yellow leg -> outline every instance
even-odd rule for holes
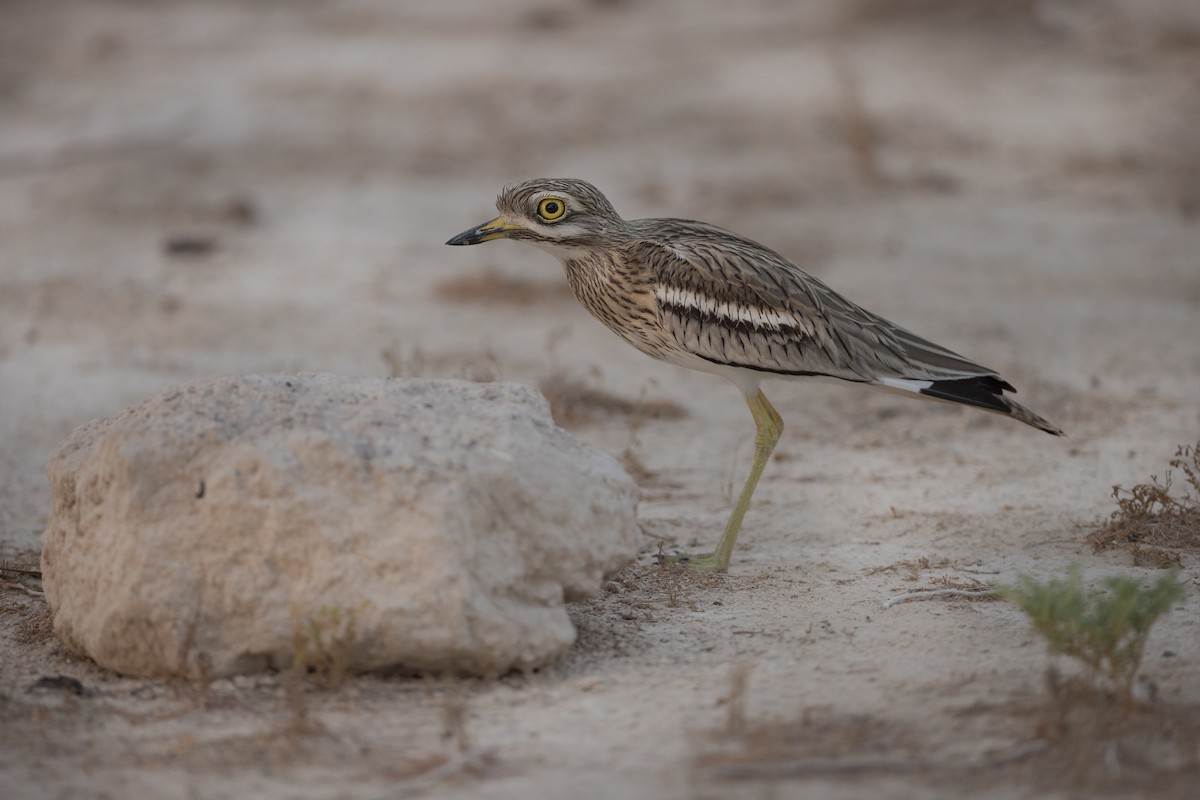
[[[723,535],[715,551],[709,554],[681,558],[677,559],[694,569],[709,572],[725,572],[730,561],[743,518],[764,468],[783,430],[782,418],[760,390],[755,395],[746,397],[747,403],[756,423],[755,453],[750,472],[725,527]]]

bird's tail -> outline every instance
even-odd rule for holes
[[[1019,421],[1056,436],[1066,436],[1065,432],[1060,428],[1016,401],[1004,397],[1003,401],[1008,407],[1008,415]]]
[[[963,404],[1006,415],[1026,424],[1056,436],[1066,435],[1060,428],[1003,394],[1017,391],[1008,383],[995,375],[985,375],[958,379],[940,380],[894,379],[883,379],[880,383],[890,388],[913,392],[934,399]]]

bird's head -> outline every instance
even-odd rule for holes
[[[614,208],[599,190],[585,181],[574,179],[535,179],[505,188],[497,199],[498,217],[449,239],[447,245],[471,245],[502,238],[526,241],[563,258],[570,257],[572,252],[610,243],[624,224]]]

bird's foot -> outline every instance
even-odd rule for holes
[[[660,553],[657,558],[659,564],[670,563],[678,564],[699,572],[710,573],[725,573],[728,566],[729,557],[721,557],[718,553],[696,554],[670,554]]]

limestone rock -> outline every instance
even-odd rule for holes
[[[523,385],[275,374],[220,378],[178,386],[120,414],[79,427],[48,462],[52,507],[42,555],[44,583],[57,634],[69,647],[116,671],[141,676],[217,677],[288,666],[296,656],[356,671],[395,667],[489,675],[544,664],[567,649],[575,637],[563,603],[587,597],[637,554],[636,486],[616,462],[553,425],[544,397]]]

